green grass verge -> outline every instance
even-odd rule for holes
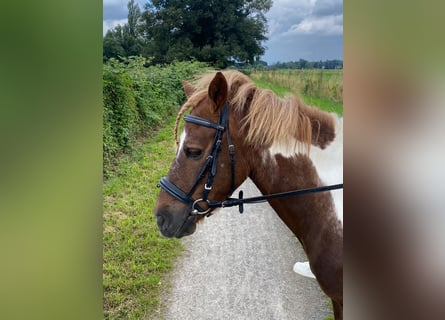
[[[104,183],[103,188],[104,199],[103,204],[103,277],[104,299],[104,319],[151,319],[158,308],[160,291],[165,286],[163,278],[173,266],[173,259],[183,250],[179,241],[175,239],[165,239],[159,232],[153,214],[153,210],[159,190],[157,184],[160,178],[167,173],[175,152],[173,133],[174,117],[170,117],[167,125],[152,138],[140,143],[131,154],[121,159],[117,172]]]

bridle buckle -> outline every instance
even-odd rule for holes
[[[193,202],[192,207],[192,214],[195,215],[205,215],[209,213],[211,209],[210,207],[206,210],[202,211],[198,211],[201,209],[198,204],[200,202],[207,202],[205,203],[209,204],[209,201],[208,200],[204,200],[201,198]],[[195,207],[196,206],[198,207]]]

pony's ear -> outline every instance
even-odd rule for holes
[[[196,89],[193,85],[188,82],[184,80],[182,82],[184,91],[187,98],[190,98],[192,94],[196,91]]]
[[[221,72],[217,72],[215,76],[211,82],[209,86],[208,92],[209,98],[213,101],[214,105],[214,112],[216,112],[221,109],[224,105],[227,99],[228,93],[228,85],[226,80],[224,76]]]

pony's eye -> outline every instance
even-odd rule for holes
[[[201,149],[195,148],[185,148],[185,153],[188,158],[197,159],[201,158],[203,151]]]

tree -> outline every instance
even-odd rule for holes
[[[127,5],[128,11],[128,22],[122,26],[118,25],[113,29],[107,32],[103,40],[103,57],[105,61],[111,58],[125,57],[141,55],[143,52],[144,47],[141,35],[140,23],[141,13],[139,6],[134,0],[130,0]]]
[[[266,19],[264,15],[271,7],[272,0],[151,0],[146,6],[141,18],[144,40],[149,45],[147,53],[154,56],[154,61],[160,63],[171,62],[175,60],[188,60],[193,59],[211,63],[217,67],[224,67],[231,63],[238,62],[254,63],[255,59],[264,54],[265,48],[261,45],[263,41],[268,39],[264,36],[267,30]]]
[[[123,46],[123,30],[122,26],[118,25],[114,29],[108,30],[103,40],[103,60],[107,60],[113,57],[126,56],[126,52]]]
[[[139,24],[139,20],[141,16],[141,12],[139,6],[134,0],[130,0],[127,5],[128,10],[128,14],[127,18],[128,22],[128,34],[135,39],[138,38],[139,34],[138,26]]]

